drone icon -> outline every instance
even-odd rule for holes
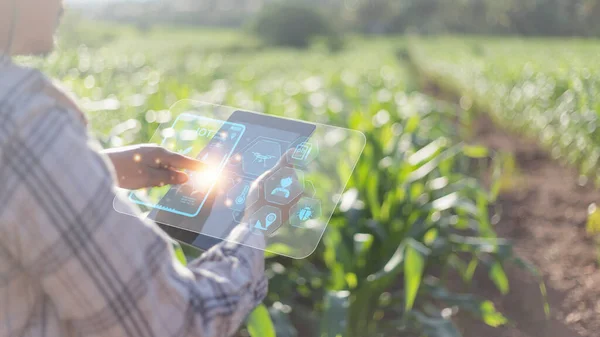
[[[253,162],[254,163],[263,163],[264,167],[267,167],[267,160],[269,160],[275,158],[275,156],[269,155],[264,155],[258,152],[253,152],[255,158]]]

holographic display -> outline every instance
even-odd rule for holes
[[[206,165],[197,172],[187,172],[190,178],[187,184],[157,187],[129,192],[129,200],[138,205],[145,216],[169,228],[177,228],[177,233],[186,233],[185,238],[175,237],[202,248],[203,237],[229,241],[228,234],[237,226],[247,226],[257,235],[263,235],[267,240],[266,251],[294,258],[303,258],[314,252],[365,145],[365,136],[358,131],[257,113],[229,107],[187,100],[176,103],[170,110],[177,117],[174,122],[161,125],[150,141],[177,152],[196,158]],[[115,202],[115,210],[128,214],[132,211],[120,209]]]

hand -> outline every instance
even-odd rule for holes
[[[188,181],[189,177],[183,170],[199,170],[203,168],[203,164],[196,160],[167,150],[157,145],[149,144],[145,144],[105,150],[103,153],[109,156],[115,168],[118,179],[119,187],[132,190],[137,189],[161,186],[169,184],[182,184]]]
[[[242,222],[243,223],[248,225],[249,218],[262,207],[269,204],[265,197],[264,188],[264,183],[269,176],[278,170],[286,166],[286,159],[294,151],[290,150],[284,154],[273,168],[265,172],[252,183],[250,191],[247,198],[250,200],[256,200],[258,201],[248,207],[244,211],[244,216]],[[281,223],[284,224],[289,220],[289,212],[296,201],[291,201],[289,204],[276,206],[281,210]],[[272,235],[280,227],[277,227],[264,233],[268,236]],[[302,194],[293,200],[297,200],[304,196],[304,191]],[[293,166],[289,166],[287,167],[294,168]],[[295,179],[299,179],[296,175]]]

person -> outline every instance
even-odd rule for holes
[[[181,170],[201,168],[195,160],[149,145],[102,151],[97,141],[88,135],[85,118],[75,104],[56,88],[37,70],[16,65],[11,56],[30,54],[42,55],[50,52],[54,44],[53,37],[62,9],[62,0],[0,0],[0,332],[1,336],[227,336],[235,333],[247,315],[266,296],[267,282],[264,272],[264,252],[247,247],[264,247],[264,237],[250,233],[248,226],[238,225],[227,240],[210,249],[197,259],[184,266],[176,260],[170,238],[153,223],[116,212],[113,208],[113,200],[121,209],[134,207],[118,196],[116,184],[128,189],[185,182],[189,177]]]

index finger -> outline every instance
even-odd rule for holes
[[[165,159],[166,159],[164,163],[174,169],[181,170],[187,169],[188,170],[197,171],[201,170],[205,168],[205,164],[200,161],[190,157],[180,154],[172,152],[169,152]]]

